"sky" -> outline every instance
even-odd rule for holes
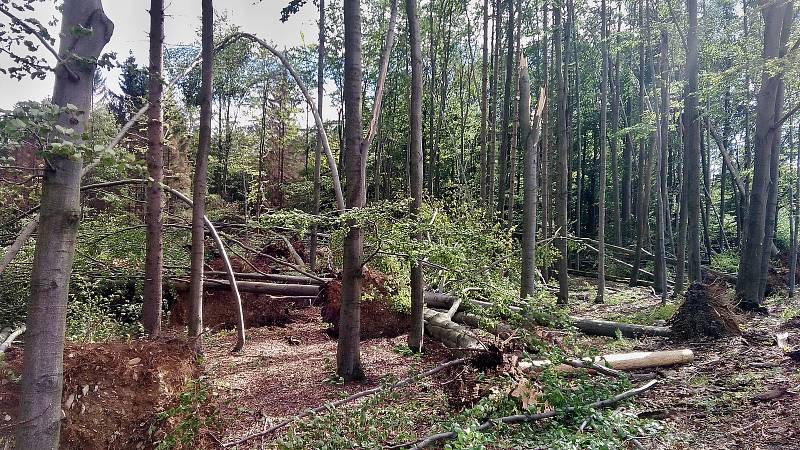
[[[274,44],[276,48],[291,47],[306,42],[315,42],[317,38],[316,20],[318,13],[312,2],[308,2],[301,10],[286,23],[280,22],[280,11],[289,0],[217,0],[214,5],[218,11],[226,11],[230,22],[240,26],[244,31],[253,33]],[[103,5],[107,15],[116,25],[111,41],[104,51],[117,53],[117,58],[121,63],[132,51],[140,65],[146,65],[148,56],[149,2],[145,0],[104,0]],[[200,25],[201,5],[200,0],[165,0],[165,44],[169,46],[192,43],[197,40],[197,31]],[[21,100],[41,100],[51,95],[53,86],[53,75],[43,80],[15,80],[0,75],[0,108],[8,109]],[[32,14],[44,23],[56,13],[54,3],[48,1],[37,5],[37,10]],[[119,73],[117,69],[106,75],[110,90],[116,90],[116,81]],[[48,58],[52,66],[55,58],[44,50],[40,49],[40,55]],[[0,64],[7,64],[7,59],[0,58]],[[56,37],[59,30],[52,30],[51,34]]]

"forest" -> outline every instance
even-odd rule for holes
[[[25,450],[54,449],[800,449],[800,316],[798,250],[800,212],[800,14],[793,0],[154,0],[0,0],[0,400],[0,447]]]

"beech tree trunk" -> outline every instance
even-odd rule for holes
[[[198,147],[195,163],[195,170],[193,182],[192,235],[192,243],[189,308],[188,313],[188,334],[190,339],[197,339],[196,345],[201,345],[203,304],[203,290],[204,252],[205,204],[208,180],[208,161],[212,134],[211,125],[212,119],[213,81],[213,62],[214,52],[213,35],[214,15],[213,0],[202,0],[202,21],[201,40],[202,50],[200,108],[200,123]]]
[[[506,0],[508,7],[508,20],[506,24],[506,53],[504,91],[503,109],[501,127],[501,142],[498,184],[498,208],[501,217],[505,209],[505,195],[508,188],[508,156],[510,152],[510,126],[512,103],[512,88],[514,73],[514,0]]]
[[[424,175],[423,170],[422,131],[422,81],[423,73],[420,34],[416,0],[406,0],[406,9],[408,21],[411,64],[410,140],[410,193],[412,198],[411,209],[412,217],[418,215],[422,206]],[[424,291],[423,268],[419,262],[415,262],[411,268],[410,280],[411,286],[411,326],[409,330],[408,344],[410,349],[416,352],[422,352],[424,325]],[[419,230],[413,237],[419,241],[425,238]]]
[[[82,160],[79,154],[74,157],[51,155],[45,168],[42,189],[39,225],[31,276],[31,294],[27,309],[25,350],[20,390],[15,446],[22,450],[58,449],[59,445],[63,380],[63,357],[68,293],[80,216],[80,185]],[[72,105],[77,106],[78,114],[64,111],[57,120],[57,125],[74,130],[72,137],[77,145],[82,144],[81,138],[91,110],[93,77],[96,66],[95,62],[110,39],[115,27],[103,10],[101,0],[64,0],[62,10],[59,52],[64,61],[56,66],[52,103],[62,108]],[[78,27],[92,31],[87,33],[72,33]]]
[[[319,0],[319,34],[317,80],[317,109],[320,117],[323,113],[324,89],[325,47],[325,21],[326,17],[325,8],[325,0]],[[321,132],[318,132],[315,153],[315,158],[313,186],[313,203],[312,212],[316,217],[320,212],[321,170],[321,156],[323,144],[323,137]],[[312,271],[316,271],[317,262],[316,262],[318,243],[317,225],[313,224],[311,230],[309,250],[309,266]]]
[[[362,142],[362,65],[360,0],[344,0],[344,50],[345,56],[344,71],[345,143],[346,200],[348,208],[361,208],[365,205],[364,178]],[[353,218],[347,222],[349,228],[343,242],[343,261],[341,303],[339,324],[340,328],[337,350],[337,374],[347,382],[363,378],[360,355],[360,307],[363,277],[363,231]]]
[[[701,216],[700,181],[701,172],[700,131],[701,127],[698,104],[698,75],[699,77],[697,4],[697,0],[686,0],[688,15],[687,44],[687,64],[686,68],[687,80],[685,95],[684,130],[684,163],[686,167],[685,173],[687,217],[687,262],[689,283],[701,280],[701,252],[700,237]]]
[[[668,131],[669,99],[669,71],[668,34],[666,28],[662,28],[660,39],[660,82],[659,144],[657,164],[657,187],[656,191],[657,199],[657,233],[655,257],[655,282],[656,288],[661,290],[662,303],[666,302],[667,285],[666,276],[667,271],[666,262],[666,255],[665,234],[666,230],[667,186],[666,180],[667,172],[666,167],[669,142]]]
[[[481,70],[481,118],[479,139],[480,143],[479,166],[479,178],[480,198],[481,204],[485,209],[487,200],[487,138],[488,102],[488,77],[489,55],[488,51],[489,25],[488,0],[483,0],[483,46]]]
[[[146,255],[143,294],[142,323],[145,333],[152,338],[160,335],[162,303],[163,241],[163,196],[161,186],[164,178],[163,155],[163,138],[162,105],[163,87],[162,83],[164,26],[164,7],[163,0],[150,0],[150,30],[148,108],[148,142],[147,163],[148,173],[151,180],[146,189],[146,202],[147,206],[146,217]]]
[[[542,121],[542,134],[540,150],[541,160],[540,168],[541,170],[541,219],[542,239],[548,239],[550,232],[550,210],[550,193],[551,189],[549,163],[549,101],[543,110]],[[550,67],[549,62],[549,41],[548,37],[549,33],[544,33],[542,39],[542,82],[545,93],[549,96],[549,71]],[[549,24],[549,13],[547,1],[543,3],[542,10],[542,30],[548,30]],[[549,280],[549,271],[545,271],[544,278]]]

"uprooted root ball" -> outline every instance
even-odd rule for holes
[[[683,303],[669,321],[672,331],[676,336],[688,339],[703,337],[717,338],[721,337],[741,334],[733,309],[726,297],[724,290],[700,283],[693,283],[688,289]]]

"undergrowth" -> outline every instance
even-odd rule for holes
[[[208,402],[211,390],[211,386],[205,376],[198,379],[189,381],[180,395],[177,404],[170,408],[157,414],[155,423],[150,427],[149,433],[154,438],[156,450],[166,450],[192,448],[200,436],[202,430],[213,427],[217,420],[216,413],[210,409]]]

